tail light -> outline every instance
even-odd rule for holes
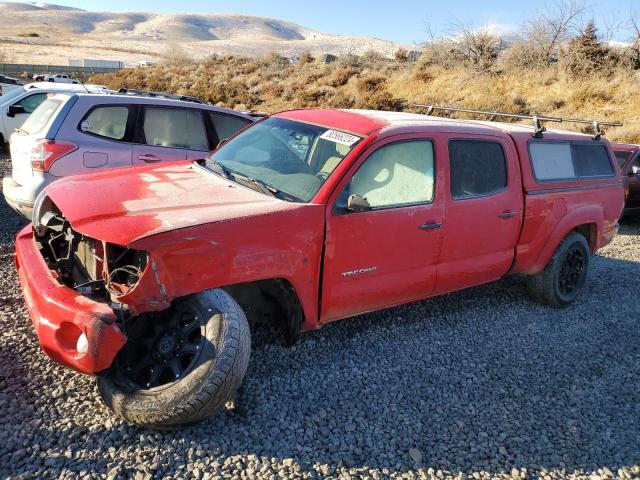
[[[45,139],[38,142],[31,151],[30,154],[31,166],[34,171],[40,171],[44,172],[48,171],[53,163],[60,158],[77,149],[78,147],[74,144],[54,141]]]

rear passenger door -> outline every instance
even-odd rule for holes
[[[96,105],[89,109],[80,122],[78,128],[82,134],[82,138],[78,142],[78,153],[56,161],[51,169],[52,174],[66,175],[94,168],[132,166],[132,148],[131,139],[135,122],[137,110],[135,106],[115,104]],[[69,137],[72,142],[75,137]]]
[[[439,263],[436,291],[442,293],[496,280],[508,272],[514,259],[514,251],[522,224],[523,206],[521,180],[517,155],[511,142],[499,137],[466,135],[462,138],[450,137],[447,143],[448,171],[448,191],[446,197],[443,246]]]
[[[137,165],[179,160],[202,158],[210,149],[210,144],[201,110],[187,108],[143,105],[140,107],[133,151],[133,165]]]

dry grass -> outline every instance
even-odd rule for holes
[[[405,60],[365,57],[355,61],[350,59],[329,64],[316,63],[307,58],[300,65],[291,65],[272,55],[264,58],[230,57],[210,59],[204,62],[124,70],[115,74],[95,76],[91,81],[117,88],[124,87],[166,91],[199,96],[212,103],[236,109],[254,109],[271,112],[293,108],[323,107],[366,108],[389,110],[408,109],[411,103],[435,103],[514,112],[625,121],[625,127],[611,129],[606,136],[611,140],[640,143],[640,98],[637,94],[640,84],[640,72],[626,68],[611,69],[586,76],[571,76],[561,65],[553,64],[535,69],[511,67],[480,73],[463,65],[443,65],[428,58],[414,63]],[[577,128],[567,124],[563,128]]]

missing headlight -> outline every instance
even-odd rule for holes
[[[147,265],[148,256],[146,252],[111,244],[106,244],[106,250],[107,268],[105,285],[112,298],[116,299],[128,293],[136,286],[142,275]]]

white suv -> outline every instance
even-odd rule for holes
[[[251,115],[206,104],[189,97],[176,97],[171,98],[129,93],[116,95],[63,93],[48,96],[10,139],[12,175],[3,179],[3,193],[8,204],[30,219],[35,199],[45,186],[61,177],[106,168],[142,165],[166,161],[202,159],[221,142],[257,119]]]
[[[45,82],[38,82],[25,85],[21,85],[14,89],[0,96],[0,148],[2,148],[16,128],[21,127],[28,117],[45,99],[49,94],[63,92],[81,92],[104,93],[103,86],[64,84],[60,84]]]

